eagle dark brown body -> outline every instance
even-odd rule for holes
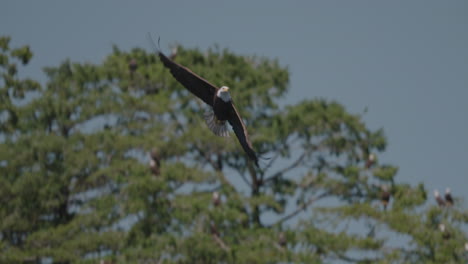
[[[229,109],[231,108],[231,102],[225,102],[222,100],[220,100],[215,94],[213,101],[213,111],[217,119],[221,121],[227,121],[230,117],[230,113]]]

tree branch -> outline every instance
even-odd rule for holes
[[[205,161],[210,164],[215,171],[221,171],[221,169],[216,162],[212,160],[209,153],[204,151],[201,149],[196,145],[194,145],[194,146],[201,156],[204,157]]]
[[[297,167],[302,161],[309,152],[307,151],[306,151],[294,162],[290,165],[282,169],[275,173],[271,176],[269,178],[265,179],[265,183],[266,183],[275,179],[276,178],[281,176],[282,174],[287,172]]]
[[[273,158],[272,157],[270,161],[267,165],[266,167],[265,165],[264,171],[266,171],[271,167],[274,162],[279,156],[281,154],[277,153]]]
[[[317,201],[329,195],[329,192],[326,192],[319,195],[310,199],[305,203],[297,208],[296,210],[285,216],[279,220],[274,224],[270,225],[271,226],[278,225],[294,217],[302,211],[306,209],[308,206]]]
[[[248,186],[251,187],[252,185],[242,173],[237,170],[236,170],[241,177]]]
[[[375,263],[379,260],[377,259],[370,259],[366,258],[362,259],[358,259],[346,256],[346,255],[342,253],[334,252],[338,258],[345,261],[355,263],[363,262],[364,261],[366,263]]]
[[[231,250],[230,249],[222,240],[218,235],[214,234],[212,235],[215,241],[223,250],[227,251]]]
[[[276,159],[280,156],[280,154],[278,151],[277,153],[271,160],[264,169],[263,171],[267,171],[273,164]],[[297,137],[293,139],[292,138],[291,142],[287,143],[288,142],[282,142],[282,143],[280,147],[286,145],[291,145],[295,143],[299,138]],[[287,140],[288,139],[284,140],[287,141]]]

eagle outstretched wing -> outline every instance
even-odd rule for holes
[[[167,57],[161,52],[158,52],[159,56],[165,67],[169,69],[174,78],[179,82],[187,89],[196,96],[202,100],[208,105],[212,106],[215,93],[216,93],[217,87],[213,85],[206,80],[194,73],[189,69],[173,61]]]
[[[254,161],[256,166],[259,167],[258,162],[258,158],[255,152],[249,139],[248,133],[246,127],[233,103],[231,101],[231,105],[230,116],[228,120],[228,121],[231,125],[242,147],[247,154],[250,159]]]

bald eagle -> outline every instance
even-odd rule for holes
[[[150,153],[150,159],[149,166],[150,164],[150,169],[153,175],[156,176],[160,175],[160,160],[158,152],[155,148],[153,148]]]
[[[221,201],[219,193],[215,191],[215,192],[212,193],[212,201],[214,205],[214,206],[218,207],[221,203]]]
[[[440,195],[440,194],[438,190],[434,190],[434,194],[436,201],[438,204],[438,205],[442,207],[446,205],[445,202]]]
[[[371,155],[370,153],[366,162],[366,168],[368,169],[375,164],[376,158],[374,154],[372,152]]]
[[[446,203],[450,206],[452,206],[454,203],[454,201],[451,194],[450,188],[446,188],[445,199]]]
[[[387,207],[390,200],[391,195],[388,189],[387,185],[382,185],[381,188],[382,192],[381,193],[381,201],[383,205],[384,209],[385,211]]]
[[[258,158],[249,139],[247,130],[237,110],[231,97],[227,86],[223,86],[219,88],[215,86],[191,71],[191,70],[177,63],[165,56],[162,52],[158,51],[158,54],[165,67],[169,69],[174,78],[192,93],[211,107],[203,116],[208,126],[213,133],[219,136],[229,137],[227,122],[230,124],[243,149],[251,160],[258,166]]]
[[[451,235],[449,231],[447,229],[445,225],[441,223],[440,225],[439,223],[439,229],[442,233],[442,235],[443,239],[447,240],[448,239],[452,236]]]

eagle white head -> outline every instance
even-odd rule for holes
[[[215,191],[214,193],[213,191],[212,197],[212,201],[214,205],[215,206],[219,206],[221,203],[220,195],[219,193]]]
[[[435,197],[439,197],[440,195],[438,190],[434,190],[434,195]]]
[[[441,232],[445,232],[446,228],[444,224],[440,223],[442,224],[439,224],[439,228]]]
[[[229,91],[229,87],[225,86],[222,86],[217,92],[217,97],[221,98],[224,102],[228,102],[231,101],[231,97],[228,91]]]
[[[450,194],[451,193],[451,189],[447,187],[446,190],[446,194]]]

